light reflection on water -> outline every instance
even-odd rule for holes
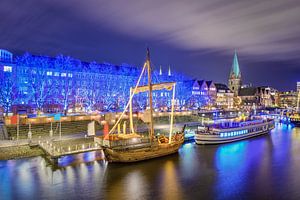
[[[277,125],[271,134],[242,141],[220,145],[197,145],[193,143],[185,143],[177,154],[153,160],[130,164],[112,164],[103,160],[103,152],[92,152],[61,158],[59,162],[59,167],[54,167],[42,157],[5,161],[0,161],[0,199],[81,199],[85,198],[98,199],[208,199],[300,199],[300,129],[285,125]]]

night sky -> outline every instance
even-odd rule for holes
[[[162,66],[165,72],[169,65],[175,70],[199,79],[204,79],[227,83],[234,51],[237,50],[244,83],[251,83],[258,86],[263,85],[269,85],[281,90],[295,89],[296,81],[300,79],[300,0],[253,0],[249,1],[233,0],[110,0],[38,0],[0,0],[0,48],[9,50],[18,55],[22,54],[27,51],[33,54],[55,56],[61,53],[85,61],[107,62],[115,64],[126,63],[141,66],[145,58],[145,47],[150,46],[152,61],[155,68]]]

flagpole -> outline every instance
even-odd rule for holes
[[[17,113],[17,142],[19,142],[19,115]]]
[[[60,139],[60,141],[62,136],[61,131],[61,117],[60,119],[60,127],[59,131],[60,137],[59,135]]]

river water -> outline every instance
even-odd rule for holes
[[[200,146],[193,143],[185,143],[177,154],[161,158],[133,164],[112,164],[100,159],[104,156],[101,152],[92,152],[74,156],[66,157],[60,161],[60,167],[53,167],[43,157],[5,161],[0,161],[0,199],[172,199],[295,199],[300,199],[300,128],[293,128],[289,125],[277,125],[275,129],[268,135],[258,137],[242,141],[220,145],[212,145]]]

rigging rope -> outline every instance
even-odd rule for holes
[[[140,75],[136,85],[131,95],[130,96],[129,100],[124,110],[119,118],[113,127],[109,132],[110,135],[115,129],[117,125],[123,117],[130,104],[130,101],[132,101],[132,99],[137,89],[141,79],[144,73],[146,65],[147,65],[147,62],[145,62],[142,70],[141,75]]]

